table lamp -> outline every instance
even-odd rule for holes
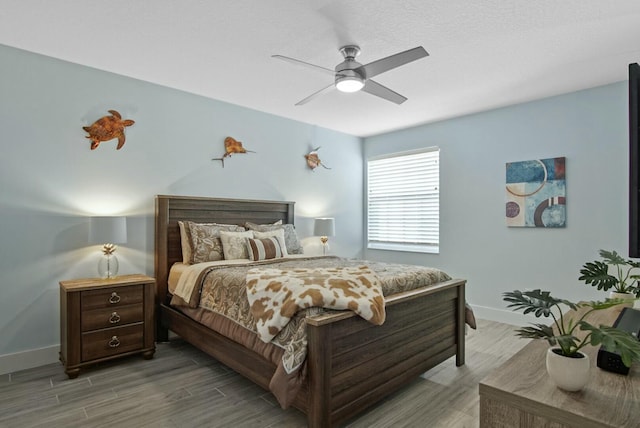
[[[118,273],[119,263],[115,253],[116,247],[115,243],[126,243],[127,237],[126,217],[91,217],[89,237],[89,243],[94,244],[103,244],[102,250],[103,254],[100,259],[98,265],[98,273],[100,277],[106,279],[115,277]]]
[[[328,242],[328,236],[335,236],[335,223],[334,218],[316,218],[314,225],[314,235],[319,236],[323,246],[323,255],[325,255],[329,249]]]

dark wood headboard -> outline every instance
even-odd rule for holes
[[[157,283],[156,302],[161,303],[167,303],[168,287],[167,283],[170,267],[176,262],[182,261],[182,254],[178,221],[192,221],[202,223],[217,223],[243,225],[247,221],[257,223],[272,223],[280,220],[284,223],[294,224],[294,202],[228,199],[180,196],[158,195],[155,202],[155,276]]]

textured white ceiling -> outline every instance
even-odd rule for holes
[[[406,127],[627,79],[627,64],[640,61],[640,0],[625,0],[301,0],[0,0],[0,44],[11,46],[209,97],[359,136],[368,136]],[[363,64],[422,44],[431,56],[377,76],[375,80],[409,98],[399,106],[365,93],[345,94],[333,91],[301,107],[293,104],[331,82],[331,76],[271,58],[276,53],[331,68],[343,60],[337,48],[346,44],[357,44],[363,49],[358,59]]]

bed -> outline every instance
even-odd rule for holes
[[[386,317],[384,324],[377,326],[366,321],[351,311],[334,311],[306,319],[307,350],[304,383],[291,404],[306,414],[309,427],[332,427],[343,423],[428,370],[455,355],[456,366],[462,366],[465,360],[465,281],[456,279],[388,296],[385,303]],[[168,284],[171,265],[182,260],[181,240],[178,221],[191,221],[201,223],[243,224],[247,222],[263,224],[281,221],[285,224],[294,224],[294,202],[228,199],[160,195],[156,197],[155,232],[155,273],[157,284],[157,341],[167,341],[169,330],[267,390],[277,368],[272,361],[199,323],[186,315],[184,311],[170,305],[171,297]]]

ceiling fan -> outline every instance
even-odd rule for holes
[[[334,82],[298,102],[296,106],[305,104],[317,96],[335,88],[342,92],[352,92],[363,91],[401,105],[407,98],[376,82],[370,78],[429,55],[425,49],[421,46],[392,55],[364,65],[359,63],[354,59],[360,54],[360,48],[355,45],[346,45],[339,49],[345,60],[337,65],[334,70],[281,55],[272,55],[272,57],[325,72],[334,75]]]

